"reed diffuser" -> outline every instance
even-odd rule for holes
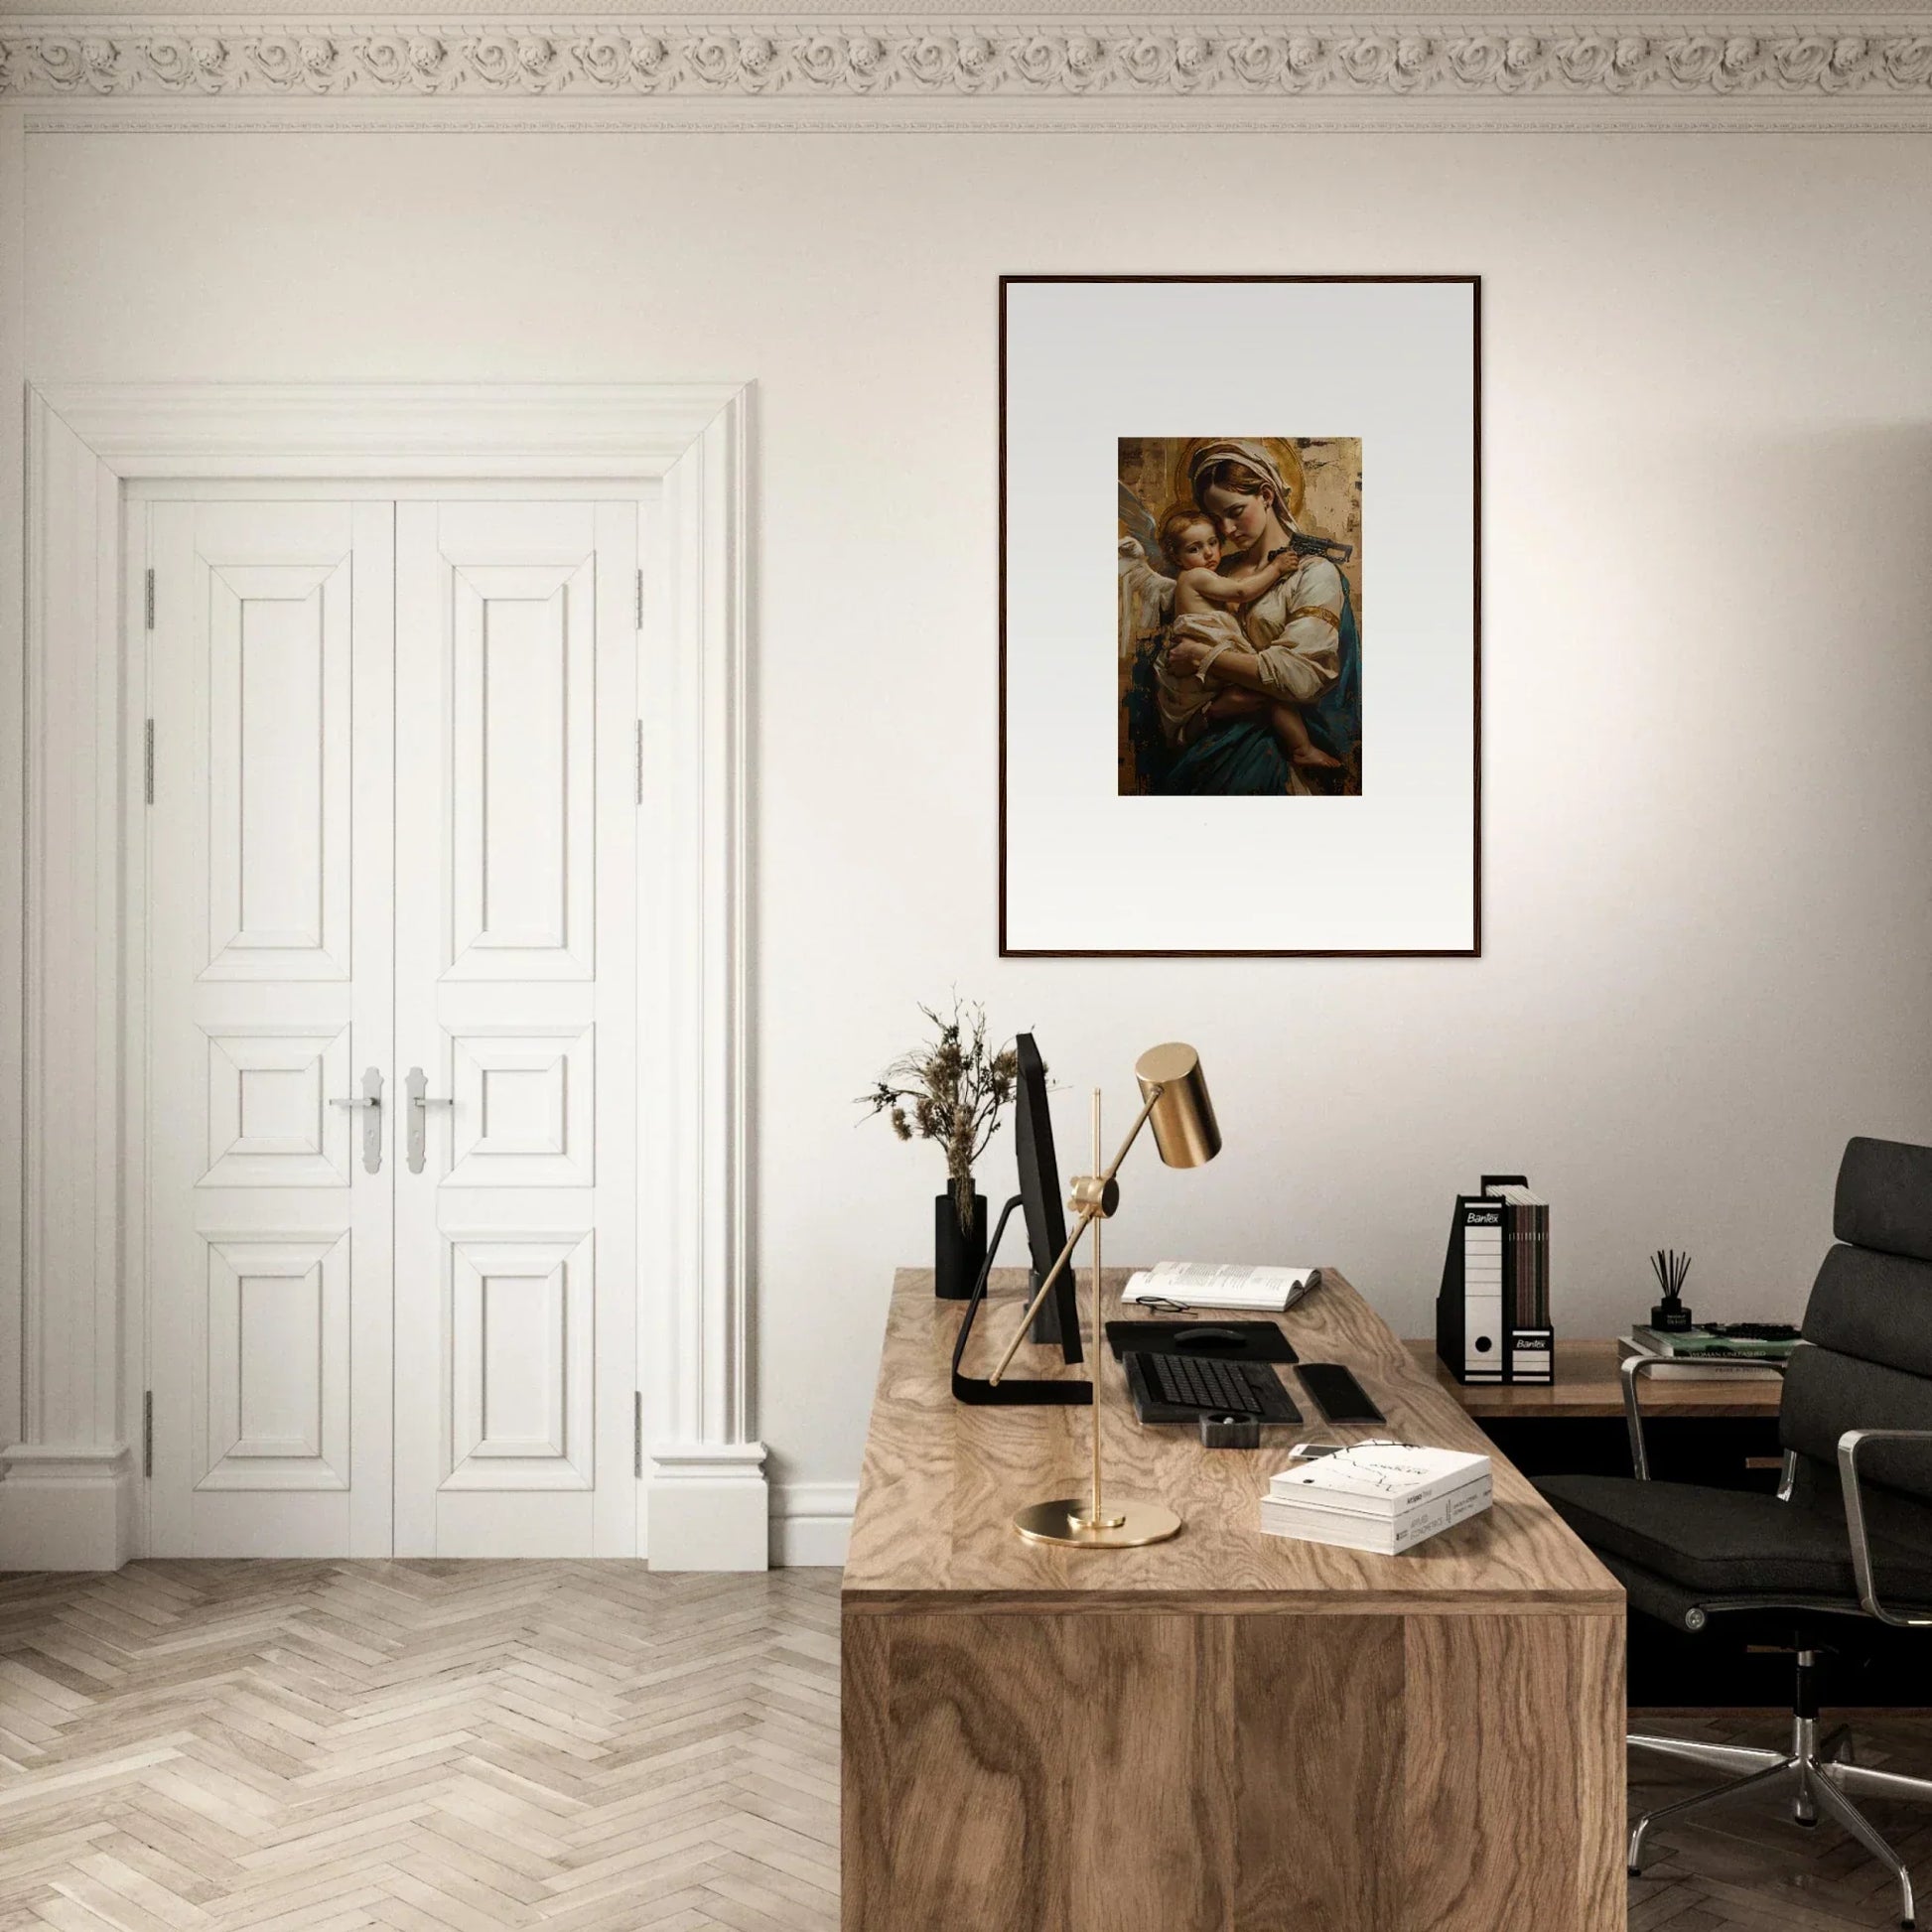
[[[1695,1326],[1692,1311],[1684,1305],[1681,1298],[1691,1259],[1688,1253],[1672,1250],[1658,1250],[1651,1256],[1651,1265],[1662,1293],[1662,1300],[1652,1308],[1650,1326],[1663,1332],[1683,1332]]]

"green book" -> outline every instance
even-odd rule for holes
[[[1680,1331],[1665,1331],[1647,1326],[1636,1326],[1631,1331],[1633,1341],[1648,1352],[1675,1357],[1708,1357],[1773,1361],[1787,1360],[1797,1344],[1796,1339],[1757,1339],[1717,1334],[1702,1326]]]

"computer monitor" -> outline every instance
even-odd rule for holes
[[[1032,1034],[1017,1035],[1016,1153],[1020,1189],[1031,1254],[1030,1300],[1065,1245],[1066,1230],[1050,1114],[1046,1070]],[[1083,1360],[1076,1307],[1073,1270],[1066,1269],[1033,1324],[1031,1339],[1038,1344],[1059,1344],[1069,1365]]]
[[[982,1405],[1090,1404],[1093,1395],[1089,1381],[1030,1379],[1008,1375],[995,1385],[988,1378],[967,1375],[961,1367],[1007,1223],[1018,1207],[1027,1225],[1031,1263],[1029,1303],[1065,1245],[1066,1231],[1052,1132],[1045,1067],[1032,1035],[1017,1035],[1016,1154],[1020,1191],[1003,1206],[981,1275],[961,1318],[952,1358],[952,1390],[958,1401]],[[1062,1273],[1030,1331],[1030,1339],[1057,1346],[1067,1365],[1084,1360],[1071,1266]]]

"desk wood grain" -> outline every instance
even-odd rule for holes
[[[1401,1558],[1386,1559],[1261,1535],[1257,1496],[1297,1436],[1333,1433],[1312,1425],[1264,1451],[1208,1451],[1183,1431],[1140,1429],[1109,1353],[1100,1408],[1110,1483],[1170,1502],[1186,1525],[1174,1542],[1140,1552],[1062,1551],[1022,1542],[1008,1520],[1028,1500],[1077,1491],[1086,1471],[1088,1410],[963,1408],[951,1398],[947,1368],[960,1308],[932,1301],[929,1276],[906,1270],[896,1283],[844,1590],[843,1923],[846,1932],[1610,1932],[1623,1926],[1623,1608],[1621,1590],[1507,1462],[1494,1456],[1495,1508]],[[1334,1276],[1284,1323],[1304,1360],[1345,1360],[1409,1440],[1494,1451],[1460,1409],[1344,1281]],[[984,1319],[982,1373],[1019,1316],[1017,1270]]]
[[[1056,1597],[1083,1613],[1108,1607],[1358,1613],[1390,1610],[1621,1609],[1622,1589],[1512,1466],[1495,1457],[1493,1509],[1398,1559],[1260,1535],[1257,1502],[1296,1442],[1383,1436],[1494,1455],[1493,1445],[1347,1282],[1335,1273],[1281,1322],[1302,1360],[1346,1363],[1389,1419],[1386,1427],[1340,1430],[1316,1423],[1307,1395],[1289,1378],[1309,1426],[1274,1432],[1261,1451],[1208,1450],[1183,1430],[1141,1428],[1117,1361],[1105,1357],[1101,1405],[1106,1482],[1117,1493],[1167,1502],[1184,1522],[1179,1538],[1142,1551],[1099,1553],[1026,1544],[1009,1528],[1013,1512],[1031,1501],[1082,1492],[1087,1476],[1089,1409],[988,1408],[956,1404],[950,1391],[950,1355],[963,1305],[934,1301],[929,1273],[901,1270],[896,1281],[845,1576],[844,1603],[851,1612],[911,1607],[929,1596],[933,1610],[1004,1609],[1050,1612]],[[1002,1270],[974,1332],[970,1370],[987,1373],[1018,1320],[1025,1274]],[[1014,1372],[1085,1379],[1050,1350],[1025,1349]],[[1108,1318],[1147,1318],[1117,1302],[1128,1271],[1109,1271]]]

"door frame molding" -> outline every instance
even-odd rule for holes
[[[124,541],[123,484],[141,480],[659,482],[668,596],[646,600],[640,647],[668,652],[651,683],[671,700],[646,726],[645,773],[665,814],[664,837],[640,842],[640,886],[663,910],[639,955],[640,1035],[676,1044],[640,1095],[642,1144],[674,1153],[639,1165],[638,1381],[651,1431],[639,1496],[639,1543],[657,1568],[763,1568],[769,1539],[763,1447],[754,1435],[748,1188],[749,991],[748,710],[751,385],[165,384],[26,386],[23,1283],[0,1283],[0,1568],[114,1568],[138,1552],[146,1292],[131,1205],[142,1200],[143,1065],[141,854],[145,851],[143,667],[122,640],[138,633],[142,563]]]

